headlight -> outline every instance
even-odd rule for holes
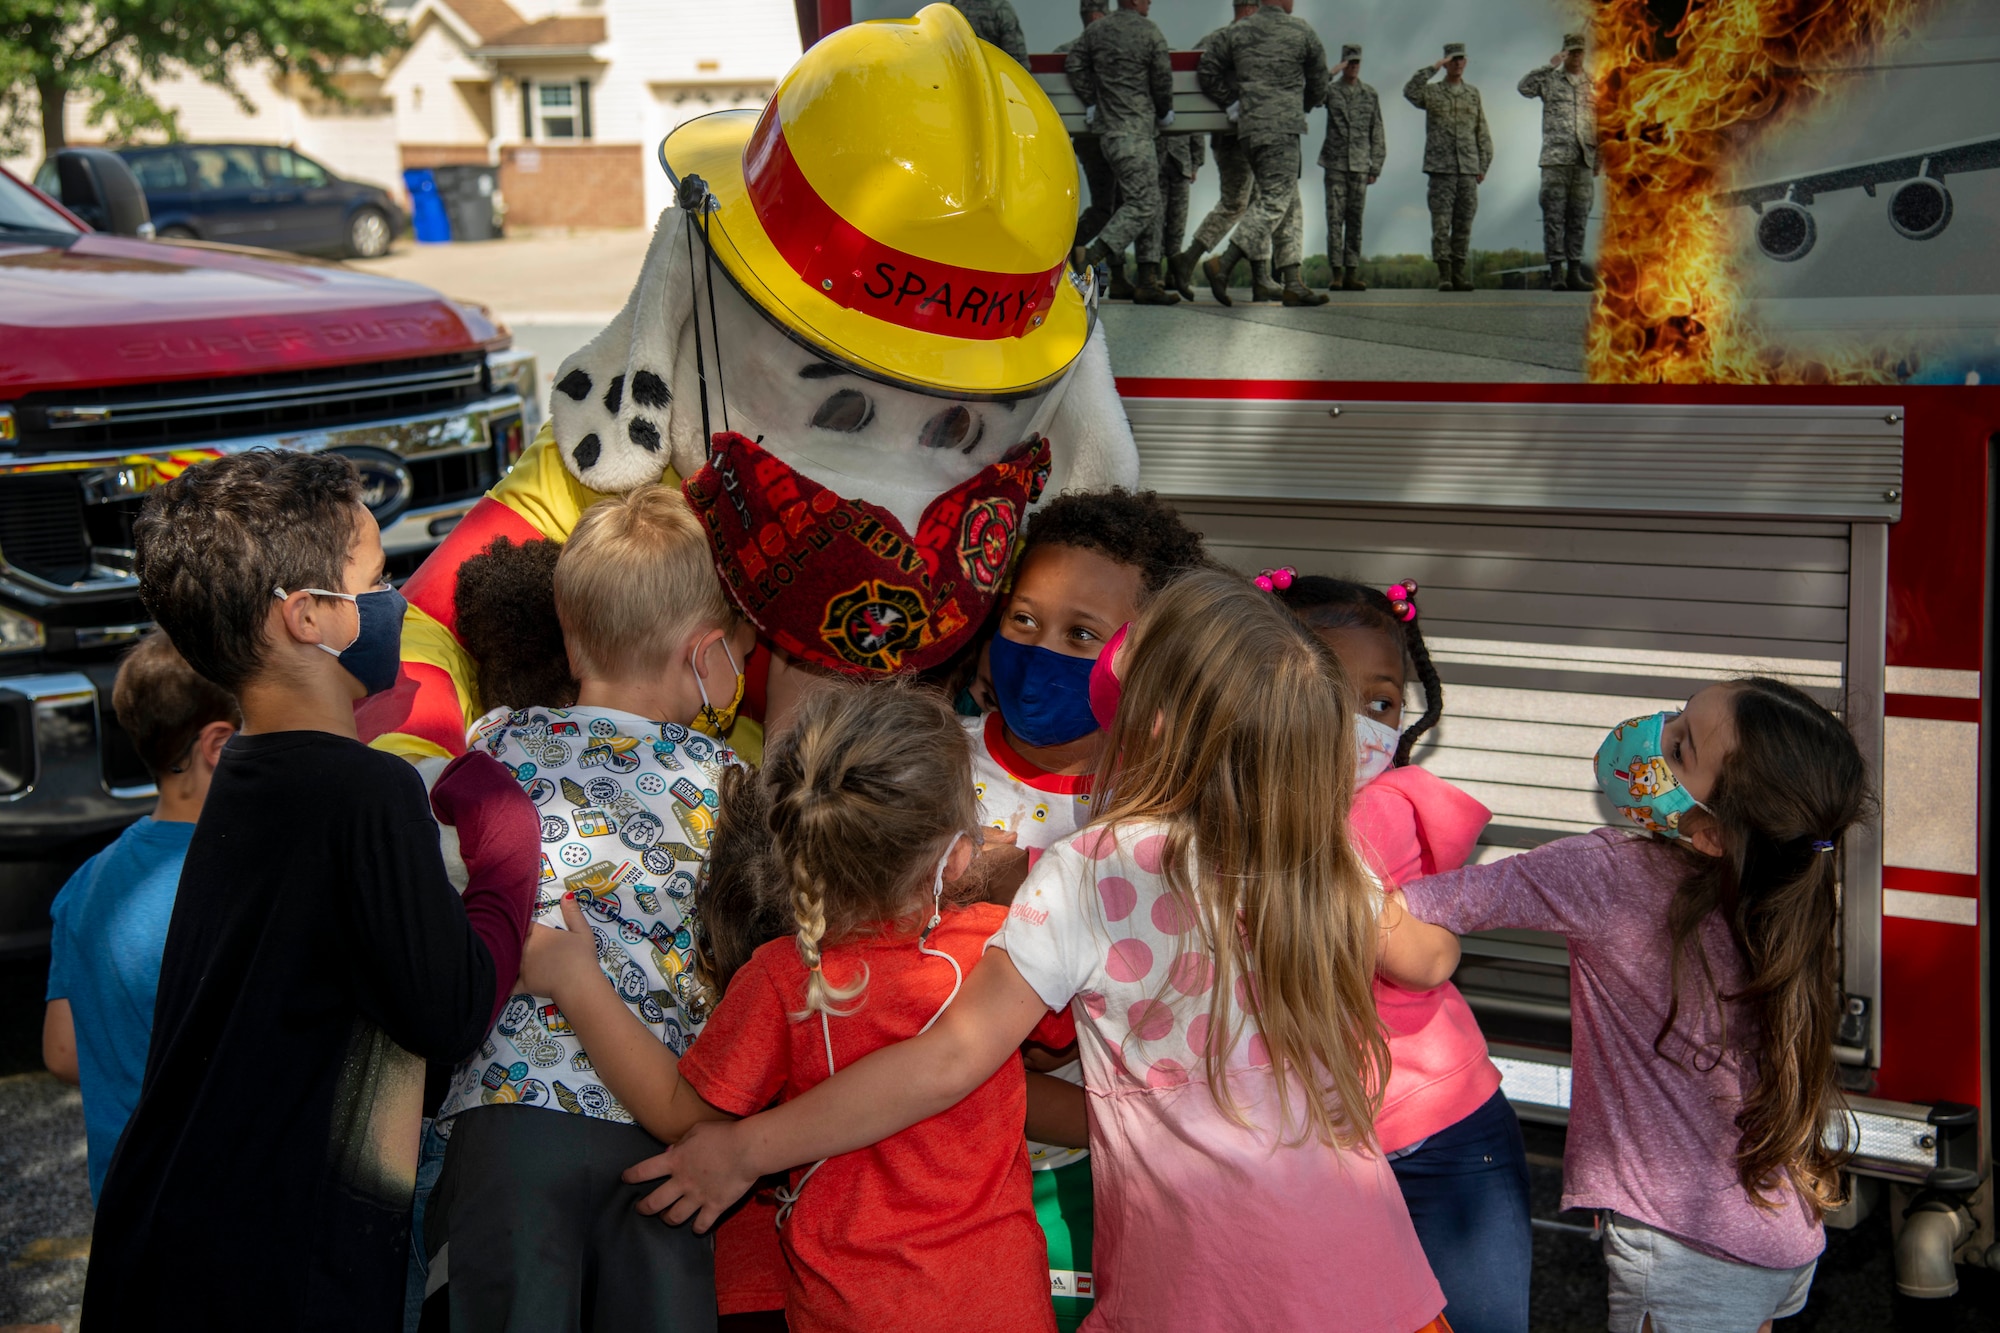
[[[11,409],[0,405],[0,441],[13,441],[16,437],[15,420]]]
[[[511,389],[523,398],[526,430],[530,438],[539,428],[543,414],[537,361],[534,353],[521,349],[489,353],[486,359],[492,385],[496,392]]]
[[[0,606],[0,653],[9,653],[41,650],[45,643],[45,636],[42,624],[36,620],[4,606]]]

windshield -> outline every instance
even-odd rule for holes
[[[82,233],[78,227],[10,176],[0,172],[0,239],[23,233],[45,238],[55,237],[68,242]]]

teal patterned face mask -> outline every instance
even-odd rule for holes
[[[1597,783],[1624,817],[1647,831],[1674,839],[1680,836],[1679,822],[1692,808],[1709,809],[1685,788],[1671,770],[1663,754],[1662,737],[1663,724],[1679,712],[1664,712],[1625,721],[1613,728],[1599,748],[1595,762]]]

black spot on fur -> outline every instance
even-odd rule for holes
[[[593,387],[591,377],[580,367],[571,370],[555,387],[579,403],[588,396]]]
[[[583,437],[572,451],[572,456],[579,468],[586,471],[595,466],[601,453],[601,442],[598,434],[592,433]]]
[[[641,370],[633,375],[631,387],[633,401],[639,406],[656,409],[666,407],[671,401],[672,396],[669,388],[661,378],[649,371]]]
[[[616,415],[622,405],[625,376],[621,374],[611,380],[603,399],[603,405],[608,413]]]
[[[661,446],[661,435],[658,427],[652,421],[636,417],[628,423],[628,435],[632,442],[650,452],[658,452]]]

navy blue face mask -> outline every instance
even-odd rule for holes
[[[354,640],[342,650],[323,644],[315,645],[336,658],[342,667],[361,684],[369,696],[386,692],[396,684],[400,667],[400,638],[408,601],[393,587],[380,587],[358,595],[311,588],[301,590],[318,596],[338,598],[355,602],[360,627]],[[288,596],[283,588],[274,588],[274,594],[282,600]]]
[[[1090,706],[1089,687],[1094,660],[1015,642],[1000,634],[990,642],[990,671],[1000,711],[1008,728],[1025,743],[1038,748],[1059,745],[1082,738],[1099,728]]]

